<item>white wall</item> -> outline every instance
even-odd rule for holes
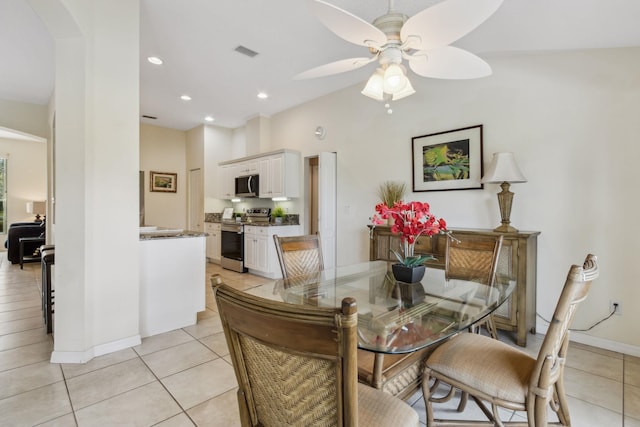
[[[46,143],[0,138],[0,157],[7,157],[7,198],[5,208],[7,212],[6,220],[8,229],[9,224],[16,222],[31,221],[35,219],[34,215],[26,212],[26,203],[30,201],[44,201],[47,197],[47,148]],[[0,247],[3,251],[6,238],[6,234],[0,234]]]
[[[340,265],[368,259],[369,242],[366,226],[377,201],[376,188],[384,180],[402,180],[411,188],[411,137],[480,124],[484,124],[484,162],[486,167],[495,151],[513,151],[528,182],[511,186],[516,195],[510,222],[518,229],[539,231],[537,299],[538,313],[550,319],[570,264],[580,264],[589,251],[599,256],[601,274],[588,299],[578,312],[574,327],[584,327],[606,315],[612,298],[622,301],[624,315],[613,317],[588,333],[588,339],[634,352],[640,352],[640,337],[634,326],[640,323],[640,311],[635,307],[640,298],[640,289],[636,285],[633,255],[640,253],[638,212],[640,205],[637,195],[640,121],[640,48],[490,57],[493,75],[487,78],[467,81],[434,80],[409,74],[417,94],[393,104],[393,115],[388,115],[383,105],[361,95],[362,85],[351,87],[273,116],[271,121],[273,149],[285,147],[300,150],[305,157],[323,151],[336,151],[338,162],[338,258]],[[451,227],[495,228],[500,221],[496,195],[499,185],[486,185],[484,190],[409,193],[406,199],[430,202],[434,213],[445,218]],[[327,137],[320,142],[312,132],[319,124],[327,129]],[[302,213],[301,198],[294,209]],[[538,330],[544,330],[545,324],[538,319]]]
[[[223,161],[230,160],[233,146],[233,131],[229,129],[216,126],[203,125],[204,140],[205,184],[205,200],[204,202],[205,212],[221,212],[226,207],[230,206],[230,202],[224,200],[218,199],[221,189],[220,177],[218,167],[218,163]]]
[[[89,3],[78,0],[30,0],[31,5],[41,17],[54,37],[56,54],[55,97],[53,104],[56,116],[56,319],[54,331],[54,351],[51,358],[52,362],[84,362],[95,356],[140,344],[139,327],[138,212],[139,120],[139,3],[125,0],[95,0]]]
[[[10,100],[0,99],[0,127],[4,127],[44,138],[48,138],[47,106],[21,102]]]
[[[187,180],[188,179],[186,158],[187,154],[187,137],[186,132],[152,125],[140,124],[140,170],[144,171],[145,181],[145,219],[146,225],[151,225],[174,228],[187,228]],[[150,171],[177,173],[177,193],[150,192]]]

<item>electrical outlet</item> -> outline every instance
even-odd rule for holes
[[[620,301],[615,300],[611,300],[610,303],[610,312],[611,312],[615,311],[615,315],[622,315],[621,305]]]

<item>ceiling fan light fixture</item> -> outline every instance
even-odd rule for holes
[[[384,83],[383,80],[384,71],[379,67],[372,75],[368,80],[366,86],[361,92],[364,95],[376,100],[381,101],[384,99],[383,86]]]
[[[475,54],[450,45],[474,30],[495,12],[504,0],[442,0],[410,17],[394,10],[394,0],[389,0],[389,8],[387,13],[376,18],[371,24],[345,10],[331,4],[326,0],[308,0],[314,13],[326,27],[339,37],[356,45],[367,47],[373,56],[361,58],[351,58],[335,61],[297,74],[294,79],[304,79],[321,77],[357,69],[377,60],[380,68],[370,77],[361,93],[366,96],[384,102],[394,101],[416,93],[407,76],[403,61],[407,61],[412,71],[418,76],[443,79],[467,79],[483,77],[491,74],[490,66]],[[387,106],[389,115],[392,110]]]
[[[414,94],[416,92],[415,91],[410,82],[408,78],[407,79],[405,75],[406,83],[406,84],[403,89],[393,94],[392,100],[395,101],[409,96]]]
[[[406,76],[402,66],[398,64],[393,63],[388,65],[384,72],[383,85],[383,90],[388,93],[395,94],[402,91],[406,86],[408,82],[408,78]]]

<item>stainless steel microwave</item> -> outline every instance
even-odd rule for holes
[[[252,175],[240,176],[235,178],[235,197],[259,197],[259,175],[255,174],[256,175]]]

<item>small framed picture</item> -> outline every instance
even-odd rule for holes
[[[412,152],[413,192],[473,189],[483,189],[481,181],[483,173],[482,124],[469,127],[419,136],[412,138]]]
[[[151,187],[150,191],[155,192],[177,192],[177,173],[171,173],[150,171],[150,181]]]

